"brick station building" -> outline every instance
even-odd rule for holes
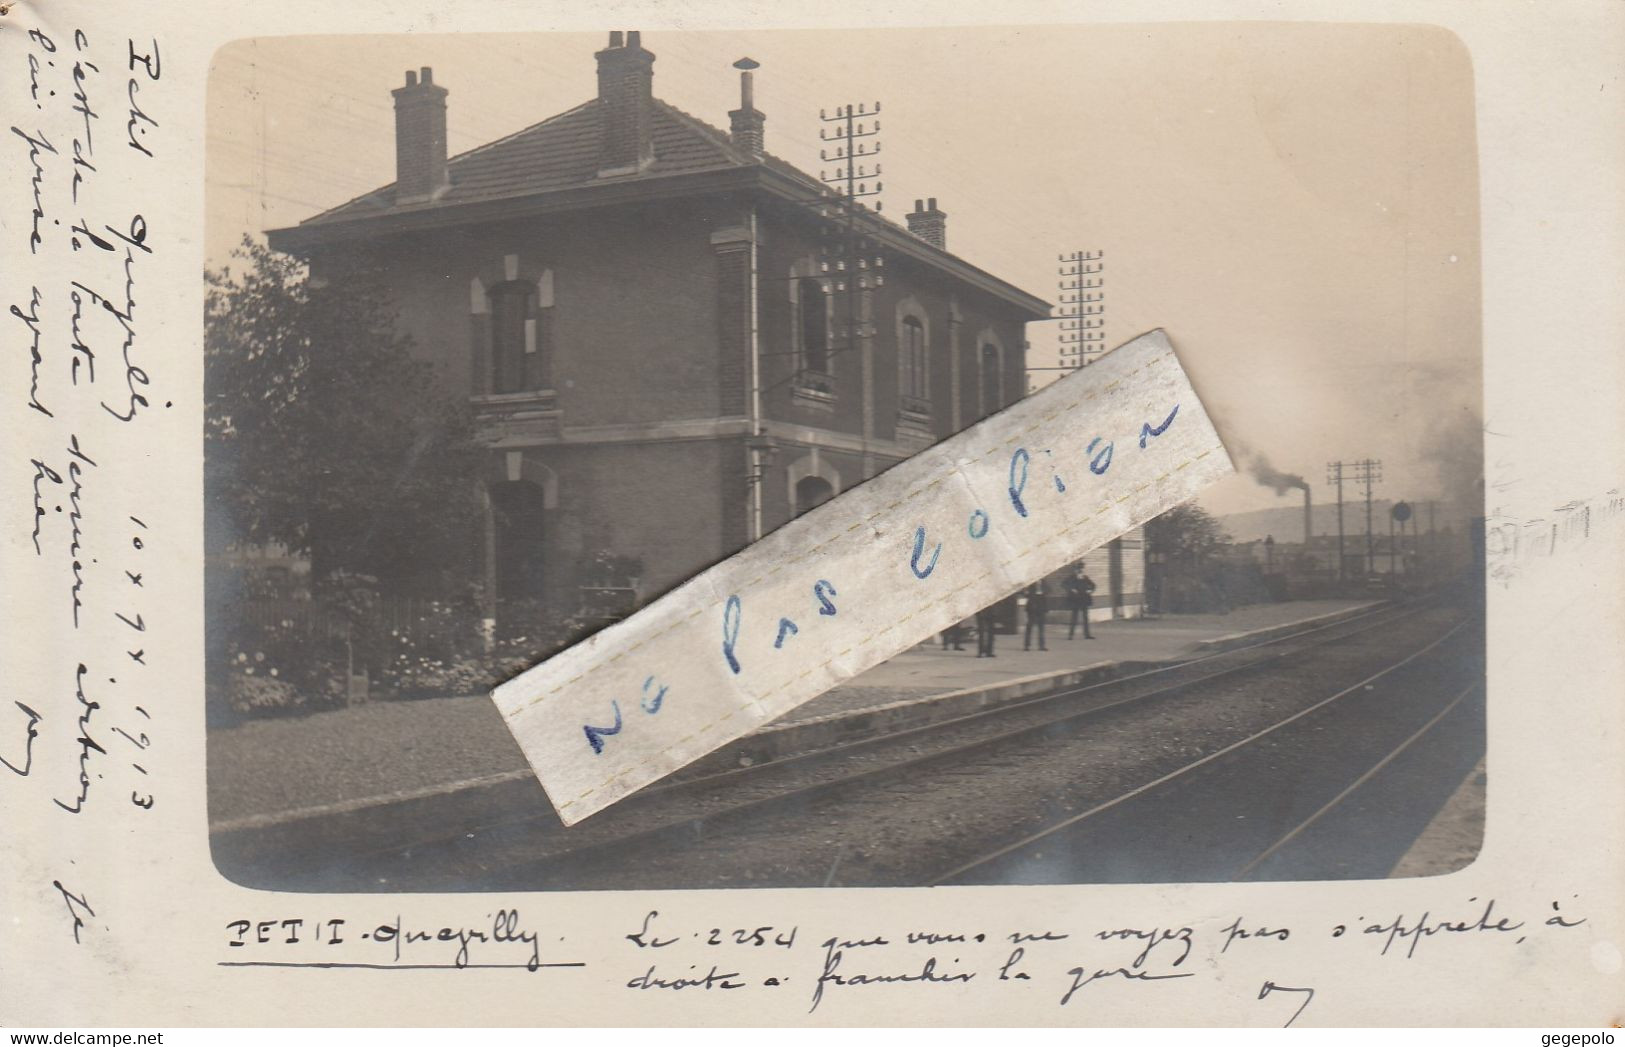
[[[489,453],[479,485],[486,525],[470,542],[470,570],[495,600],[532,599],[563,613],[577,613],[587,589],[616,587],[641,603],[814,506],[1024,395],[1024,324],[1049,316],[1048,303],[948,252],[945,215],[931,200],[908,215],[906,230],[867,211],[848,212],[817,180],[764,152],[764,115],[752,106],[749,72],[727,133],[678,110],[652,95],[654,56],[635,33],[615,33],[597,55],[597,97],[517,133],[448,160],[447,91],[425,67],[394,89],[397,180],[269,237],[272,247],[304,257],[316,278],[338,278],[347,264],[385,265],[396,291],[400,325],[438,365],[450,395],[468,397]]]

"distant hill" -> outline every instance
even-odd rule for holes
[[[1258,541],[1272,535],[1279,542],[1301,542],[1303,538],[1302,492],[1290,492],[1282,497],[1281,507],[1217,516],[1218,521],[1236,543]],[[1337,508],[1335,503],[1321,504],[1317,501],[1312,508],[1312,527],[1316,535],[1335,535],[1337,531]],[[1346,501],[1344,507],[1345,534],[1363,534],[1365,530],[1365,508],[1363,500]],[[1372,499],[1373,529],[1380,534],[1386,534],[1392,501],[1384,499]],[[1425,510],[1421,519],[1421,529],[1427,528]],[[1442,526],[1445,522],[1442,518],[1437,522]]]

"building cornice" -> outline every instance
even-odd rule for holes
[[[720,193],[761,191],[781,200],[803,205],[817,199],[808,184],[767,164],[751,164],[667,176],[608,179],[567,189],[464,203],[427,203],[368,214],[327,219],[266,231],[272,249],[302,257],[325,248],[349,246],[383,238],[451,228],[510,222],[524,219]],[[1028,313],[1032,320],[1048,319],[1051,304],[871,214],[861,216],[868,234],[891,251],[948,274]]]
[[[656,178],[636,177],[603,180],[570,188],[463,203],[445,202],[405,208],[397,207],[377,213],[331,218],[266,231],[271,248],[300,256],[316,249],[354,244],[396,235],[500,222],[682,197],[749,189],[755,182],[754,168],[732,166]]]
[[[564,426],[557,434],[510,432],[487,441],[486,446],[494,450],[511,450],[529,447],[656,443],[743,438],[751,432],[750,420],[741,416],[716,418],[694,418],[659,422]],[[859,435],[770,419],[761,423],[766,436],[780,443],[860,454],[864,451],[900,461],[918,452],[918,447],[890,440],[863,440]]]
[[[889,249],[929,267],[944,271],[997,297],[1030,312],[1033,320],[1049,319],[1051,310],[1050,303],[930,243],[871,212],[859,212],[857,220],[862,223],[864,234]],[[763,165],[761,187],[776,197],[803,207],[821,202],[823,198],[814,194],[814,188],[791,174]],[[830,197],[827,202],[833,207],[841,205],[838,198]]]

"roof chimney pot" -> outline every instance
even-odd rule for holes
[[[938,209],[936,198],[929,198],[922,207],[920,199],[915,201],[915,211],[905,216],[909,231],[926,242],[940,249],[946,250],[946,214]]]
[[[641,47],[639,31],[627,32],[625,46],[621,46],[621,32],[612,33],[609,47],[597,53],[598,100],[601,112],[600,176],[633,174],[653,163],[652,126],[653,121],[652,70],[655,55]]]
[[[731,139],[734,144],[754,154],[761,154],[764,150],[764,134],[765,116],[754,107],[754,95],[753,72],[761,64],[748,57],[744,57],[732,64],[740,71],[741,100],[739,109],[729,111]]]
[[[433,199],[449,185],[447,157],[446,89],[433,83],[431,67],[424,66],[417,72],[408,70],[405,75],[405,86],[392,90],[396,120],[396,174],[395,195],[397,203],[426,202]]]

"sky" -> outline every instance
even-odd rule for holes
[[[1472,72],[1466,52],[1450,33],[1432,27],[1218,23],[1136,26],[878,29],[718,33],[647,31],[657,96],[721,128],[739,101],[734,59],[756,58],[756,106],[766,114],[767,149],[816,175],[820,108],[882,102],[883,213],[899,221],[917,198],[934,197],[947,215],[949,250],[1049,301],[1058,300],[1058,255],[1076,250],[1103,251],[1108,345],[1157,327],[1167,330],[1241,472],[1212,486],[1199,501],[1217,514],[1297,504],[1247,475],[1259,457],[1314,484],[1316,502],[1329,501],[1326,462],[1381,459],[1377,497],[1473,505],[1482,462],[1479,212]],[[428,65],[448,92],[448,132],[453,156],[591,99],[603,33],[266,38],[233,42],[214,56],[210,85],[207,258],[223,265],[240,237],[296,222],[394,180],[392,90],[408,69]],[[1029,366],[1055,365],[1056,323],[1029,324]]]

